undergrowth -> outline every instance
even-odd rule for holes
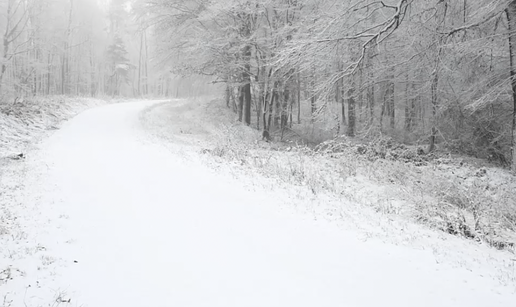
[[[261,174],[279,179],[285,182],[306,187],[315,194],[325,192],[362,204],[368,205],[380,213],[407,217],[413,221],[441,230],[450,234],[488,243],[492,247],[514,251],[516,226],[516,179],[502,169],[474,167],[446,153],[425,154],[421,148],[405,146],[387,138],[381,138],[368,142],[358,142],[352,139],[342,138],[324,142],[314,147],[309,147],[286,142],[268,143],[260,141],[258,133],[250,128],[238,125],[223,127],[216,136],[216,147],[202,152],[258,170]]]
[[[87,108],[105,103],[104,101],[88,98],[77,97],[75,98],[69,98],[62,96],[53,96],[49,97],[37,97],[25,98],[24,100],[13,102],[0,101],[0,157],[21,151],[37,137],[48,130],[58,129],[58,125],[63,121],[83,110]]]

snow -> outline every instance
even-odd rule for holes
[[[89,98],[66,98],[58,96],[54,97],[36,98],[13,104],[5,103],[0,103],[0,158],[25,150],[31,143],[45,135],[49,131],[56,129],[62,121],[73,116],[81,111],[94,106],[98,106],[106,103],[106,101]]]
[[[512,306],[516,303],[515,279],[500,283],[490,266],[473,270],[436,260],[436,251],[393,244],[373,237],[365,240],[359,230],[345,229],[324,219],[311,219],[286,208],[291,207],[289,191],[273,190],[257,183],[251,189],[247,183],[254,178],[241,179],[222,171],[212,171],[201,162],[179,152],[190,152],[185,145],[175,144],[172,150],[142,128],[141,113],[156,102],[132,102],[89,109],[64,125],[30,154],[24,163],[24,185],[13,198],[13,207],[21,216],[19,237],[2,240],[2,248],[17,252],[14,256],[2,251],[0,262],[0,299],[6,297],[3,306],[52,306],[63,305],[99,307],[106,306],[351,306]],[[6,280],[3,268],[9,268],[10,280]],[[509,262],[506,269],[514,271],[514,262]]]

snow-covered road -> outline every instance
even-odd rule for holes
[[[232,178],[225,178],[206,169],[200,164],[186,162],[150,139],[140,127],[138,114],[150,104],[143,102],[133,102],[96,108],[83,113],[67,123],[42,145],[39,155],[48,169],[42,178],[38,178],[43,199],[53,203],[52,208],[61,219],[60,229],[48,233],[45,250],[62,263],[47,281],[55,291],[62,291],[60,301],[71,299],[72,306],[110,307],[175,306],[235,307],[370,306],[516,306],[516,294],[509,288],[499,286],[496,281],[460,268],[451,269],[436,262],[431,252],[390,245],[374,241],[363,242],[353,233],[343,231],[322,221],[309,221],[275,210],[276,198],[247,190]],[[24,301],[36,302],[35,294]]]

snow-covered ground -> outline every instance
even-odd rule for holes
[[[17,221],[8,221],[8,228],[17,230],[0,236],[0,306],[165,306],[431,306],[513,306],[516,301],[515,263],[513,255],[479,247],[473,257],[448,261],[437,257],[441,243],[435,242],[434,249],[392,244],[371,236],[365,239],[362,230],[339,226],[324,219],[311,219],[288,208],[304,206],[287,190],[271,189],[256,182],[257,178],[232,176],[223,170],[216,172],[191,157],[189,148],[180,142],[167,146],[146,131],[152,122],[141,123],[140,116],[153,102],[132,102],[89,109],[68,122],[31,152],[23,163],[23,184],[17,193],[12,193],[12,211],[22,217]],[[415,237],[427,242],[436,239],[422,232]],[[457,261],[478,266],[456,266]],[[483,266],[486,258],[497,265]],[[450,242],[461,242],[450,237]]]

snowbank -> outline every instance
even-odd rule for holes
[[[89,98],[47,97],[49,98],[37,98],[16,103],[0,104],[0,157],[4,157],[22,152],[32,143],[37,140],[48,131],[57,129],[60,123],[78,113],[86,109],[103,104],[105,101]]]
[[[194,101],[188,104],[177,102],[156,105],[148,109],[142,117],[144,127],[152,134],[169,144],[169,149],[187,158],[201,160],[219,174],[232,175],[251,189],[265,188],[266,194],[285,195],[281,201],[283,210],[303,214],[309,219],[329,221],[341,228],[361,233],[365,241],[378,240],[412,248],[432,251],[436,262],[483,273],[497,279],[500,283],[514,285],[516,278],[514,267],[514,251],[510,248],[499,251],[486,244],[439,231],[410,217],[414,205],[421,205],[417,198],[421,193],[409,194],[406,182],[413,181],[410,177],[416,172],[403,164],[388,161],[366,162],[352,157],[346,159],[338,154],[321,155],[294,145],[285,145],[261,142],[259,132],[234,122],[231,115],[218,102]],[[429,166],[417,178],[433,179],[433,166]],[[185,145],[181,151],[177,147],[177,143]]]
[[[328,193],[347,202],[358,203],[392,218],[412,221],[461,237],[484,242],[496,248],[516,251],[516,177],[507,170],[489,165],[484,165],[461,156],[456,157],[442,152],[429,155],[420,155],[415,148],[398,144],[387,138],[369,142],[346,138],[324,142],[313,148],[295,143],[296,137],[287,137],[285,141],[268,143],[261,141],[260,132],[235,121],[235,115],[228,110],[220,100],[194,100],[180,106],[173,104],[158,105],[147,112],[155,134],[162,138],[198,146],[198,152],[206,153],[223,163],[232,163],[248,171],[253,170],[264,176],[300,187],[305,187],[315,195]]]
[[[46,214],[40,204],[44,201],[39,194],[27,195],[27,188],[36,184],[39,179],[28,175],[29,170],[34,174],[42,173],[42,169],[33,170],[37,164],[32,156],[37,155],[36,147],[41,139],[60,127],[61,123],[86,109],[107,103],[105,101],[87,98],[48,97],[25,101],[14,104],[0,104],[0,289],[15,287],[21,288],[38,287],[43,281],[39,274],[30,274],[36,272],[46,275],[56,264],[54,259],[46,254],[45,247],[38,238],[44,234],[49,223],[48,219],[42,218]],[[2,295],[0,302],[0,306],[11,306],[11,301],[9,297]],[[30,281],[19,278],[28,274],[34,276]],[[56,299],[60,296],[56,292]]]

